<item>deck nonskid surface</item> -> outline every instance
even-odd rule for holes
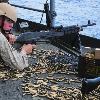
[[[33,60],[37,61],[36,62],[28,68],[21,72],[14,70],[14,71],[4,67],[1,64],[0,75],[0,100],[52,100],[50,99],[57,100],[55,99],[60,100],[81,100],[82,96],[80,89],[81,87],[81,78],[77,77],[77,73],[76,68],[77,70],[76,62],[77,64],[77,57],[75,60],[75,57],[69,54],[68,54],[54,46],[50,45],[52,44],[41,43],[40,45],[39,43],[36,51],[33,51]],[[87,96],[86,98],[88,99],[92,98],[96,100],[99,100],[100,96],[98,90],[88,95]],[[70,58],[70,60],[67,59]],[[65,56],[66,54],[66,58]],[[32,59],[31,60],[32,62]]]

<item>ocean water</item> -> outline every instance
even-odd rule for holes
[[[84,34],[90,36],[95,37],[100,39],[100,0],[55,0],[55,8],[57,15],[55,19],[55,26],[63,25],[64,26],[76,25],[77,23],[80,26],[84,24],[87,24],[87,21],[90,20],[91,20],[91,23],[94,22],[97,24],[94,26],[89,27],[82,29],[84,30],[80,32],[80,34]],[[50,0],[8,0],[10,1],[10,3],[23,6],[32,8],[39,9],[43,10],[44,8],[44,3],[47,1],[48,1],[49,4],[50,2]],[[39,23],[42,15],[42,13],[38,12],[31,11],[17,8],[17,11],[18,17],[26,19],[37,22]],[[42,23],[45,24],[45,15],[44,13]]]

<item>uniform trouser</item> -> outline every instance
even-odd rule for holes
[[[22,70],[30,65],[28,63],[28,59],[27,55],[24,54],[16,50],[10,45],[8,41],[2,33],[0,33],[0,55],[4,62],[6,63],[4,64],[14,69]]]

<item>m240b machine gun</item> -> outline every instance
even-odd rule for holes
[[[83,27],[92,26],[97,24],[93,23],[90,23],[90,21],[88,21],[88,24],[80,26],[76,25],[64,27],[62,26],[57,27],[53,27],[50,29],[49,30],[49,31],[33,32],[27,32],[23,33],[17,37],[16,43],[20,45],[19,48],[24,44],[33,43],[33,44],[38,42],[42,42],[39,40],[43,39],[46,40],[44,39],[48,40],[53,44],[59,47],[60,48],[66,50],[64,51],[69,51],[69,52],[74,54],[76,55],[80,54],[80,46],[81,42],[80,39],[79,32],[83,30]]]

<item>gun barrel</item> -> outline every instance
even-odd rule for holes
[[[81,27],[85,27],[92,26],[96,25],[96,23],[90,23],[86,25],[82,25]]]

